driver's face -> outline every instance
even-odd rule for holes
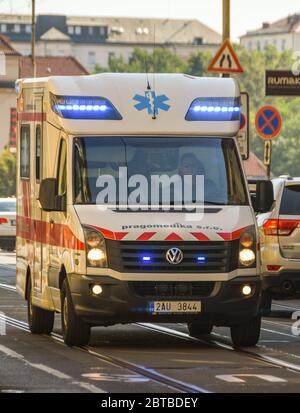
[[[196,175],[198,170],[198,166],[196,162],[194,160],[190,159],[184,159],[181,166],[181,171],[183,175]]]

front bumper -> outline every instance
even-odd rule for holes
[[[91,325],[111,325],[119,323],[146,322],[172,323],[177,322],[197,322],[210,323],[217,326],[229,326],[246,322],[258,314],[261,291],[261,279],[256,276],[235,278],[229,281],[216,283],[215,287],[211,295],[205,297],[185,296],[165,296],[155,297],[137,295],[128,281],[120,281],[114,278],[106,276],[86,276],[75,274],[68,274],[68,281],[76,313]],[[153,315],[150,310],[150,304],[154,301],[201,301],[201,314],[173,314]],[[91,289],[92,284],[101,284],[103,291],[98,297],[92,294]],[[246,283],[252,287],[252,293],[248,296],[243,296],[241,290]]]

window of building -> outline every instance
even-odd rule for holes
[[[282,39],[282,42],[281,47],[282,51],[285,51],[286,49],[286,39]]]
[[[73,35],[74,33],[74,26],[68,26],[68,34]]]
[[[7,32],[7,25],[5,24],[1,24],[1,32],[3,33]]]
[[[22,127],[21,125],[20,142],[20,175],[21,179],[29,179],[30,177],[30,126],[28,125],[23,125]]]
[[[203,43],[203,38],[201,37],[196,37],[194,40],[194,44],[197,45],[202,45]]]
[[[109,52],[108,55],[108,61],[109,61],[113,58],[115,57],[115,52]]]
[[[25,25],[25,32],[27,33],[31,33],[31,25],[27,24],[29,25]]]
[[[274,39],[273,42],[273,44],[276,48],[277,46],[277,39]]]
[[[251,52],[252,48],[252,41],[249,41],[248,44],[248,50],[250,50]]]
[[[75,26],[75,33],[76,35],[80,35],[81,33],[81,26]]]
[[[96,56],[95,52],[91,51],[89,52],[88,53],[88,65],[92,65],[91,66],[96,64]]]
[[[88,34],[92,36],[94,33],[94,27],[93,26],[89,26],[88,29]]]
[[[261,50],[261,46],[260,41],[257,41],[257,50],[260,51]]]
[[[20,24],[14,24],[13,31],[16,33],[20,33],[21,29],[21,28]]]
[[[106,34],[106,28],[104,27],[99,27],[99,32],[100,36],[105,36]]]

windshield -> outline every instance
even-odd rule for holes
[[[16,202],[14,201],[9,201],[11,202],[5,201],[0,201],[0,212],[16,212]]]
[[[115,181],[117,190],[116,203],[120,202],[121,192],[127,191],[127,195],[133,190],[123,185],[119,186],[120,176],[120,168],[126,168],[128,178],[132,177],[137,174],[147,178],[148,184],[153,176],[160,176],[177,177],[174,182],[183,176],[202,176],[204,181],[196,181],[204,183],[204,204],[229,205],[248,205],[248,201],[239,160],[237,154],[236,147],[233,139],[227,138],[167,137],[87,137],[75,139],[75,180],[74,184],[75,204],[99,204],[97,197],[102,187],[99,177],[105,178],[108,182],[111,176]],[[171,195],[171,204],[174,196],[173,191]],[[195,184],[193,179],[193,192]]]

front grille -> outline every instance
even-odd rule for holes
[[[134,281],[129,283],[129,287],[135,295],[143,297],[152,297],[177,298],[190,297],[188,298],[197,297],[206,297],[210,296],[214,288],[215,284],[214,282],[162,282]]]
[[[155,272],[176,273],[180,272],[189,273],[216,273],[229,272],[237,268],[238,262],[238,255],[239,241],[199,241],[193,242],[155,241],[151,242],[123,241],[119,241],[107,240],[107,246],[109,267],[120,272]],[[179,264],[175,265],[170,263],[166,260],[166,252],[173,247],[179,248],[183,253],[183,261]],[[147,263],[142,262],[141,256],[148,255],[151,257],[151,262]],[[197,256],[205,257],[205,261],[198,263]]]

